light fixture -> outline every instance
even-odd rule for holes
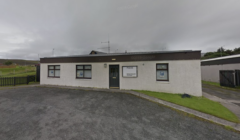
[[[107,68],[107,64],[105,62],[104,67],[105,68]]]

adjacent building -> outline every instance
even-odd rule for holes
[[[182,51],[166,51],[119,53],[110,53],[110,54],[93,51],[88,55],[53,57],[40,58],[41,68],[41,76],[40,85],[50,85],[73,86],[86,87],[103,88],[107,89],[112,88],[123,90],[145,90],[172,93],[185,93],[196,96],[202,96],[201,79],[201,67],[200,65],[201,51],[184,50]]]
[[[239,73],[238,75],[240,68],[240,54],[236,55],[234,55],[222,57],[210,59],[204,60],[201,61],[202,80],[207,81],[215,82],[219,83],[220,81],[221,73],[219,72],[229,72],[231,73],[233,78],[229,78],[224,75],[224,73],[222,74],[222,78],[224,78],[228,81],[237,86],[239,85],[240,80]]]

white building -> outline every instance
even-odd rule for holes
[[[215,82],[219,83],[220,81],[220,71],[226,70],[230,70],[234,72],[234,74],[236,70],[240,70],[240,55],[238,54],[239,55],[234,55],[222,57],[215,58],[211,59],[203,60],[201,62],[202,80],[207,81]],[[239,75],[235,75],[238,77],[235,77],[235,84],[238,85],[237,80],[239,81]]]
[[[51,85],[74,86],[86,87],[103,88],[109,89],[110,88],[117,88],[121,90],[145,90],[172,93],[185,93],[196,96],[202,96],[201,79],[201,70],[200,65],[201,51],[194,51],[187,50],[183,51],[145,52],[140,53],[100,54],[74,56],[58,57],[51,57],[41,58],[41,79],[40,85]]]

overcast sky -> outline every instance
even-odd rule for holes
[[[108,35],[110,40],[111,52],[136,51],[182,50],[184,49],[199,50],[203,52],[214,51],[221,46],[223,46],[228,49],[232,49],[236,47],[240,47],[240,0],[0,0],[0,58],[38,59],[38,54],[42,57],[47,57],[52,56],[53,47],[55,56],[88,54],[91,50],[106,51],[108,49],[97,49],[108,45],[100,42],[108,41]]]

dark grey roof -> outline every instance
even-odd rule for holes
[[[71,57],[89,57],[104,56],[112,56],[127,55],[131,55],[146,54],[154,54],[169,53],[178,53],[189,52],[198,51],[202,51],[200,50],[176,50],[172,51],[159,51],[143,52],[135,52],[119,53],[108,53],[102,54],[86,55],[76,55],[64,56],[48,57],[43,57],[46,58],[56,58]]]

